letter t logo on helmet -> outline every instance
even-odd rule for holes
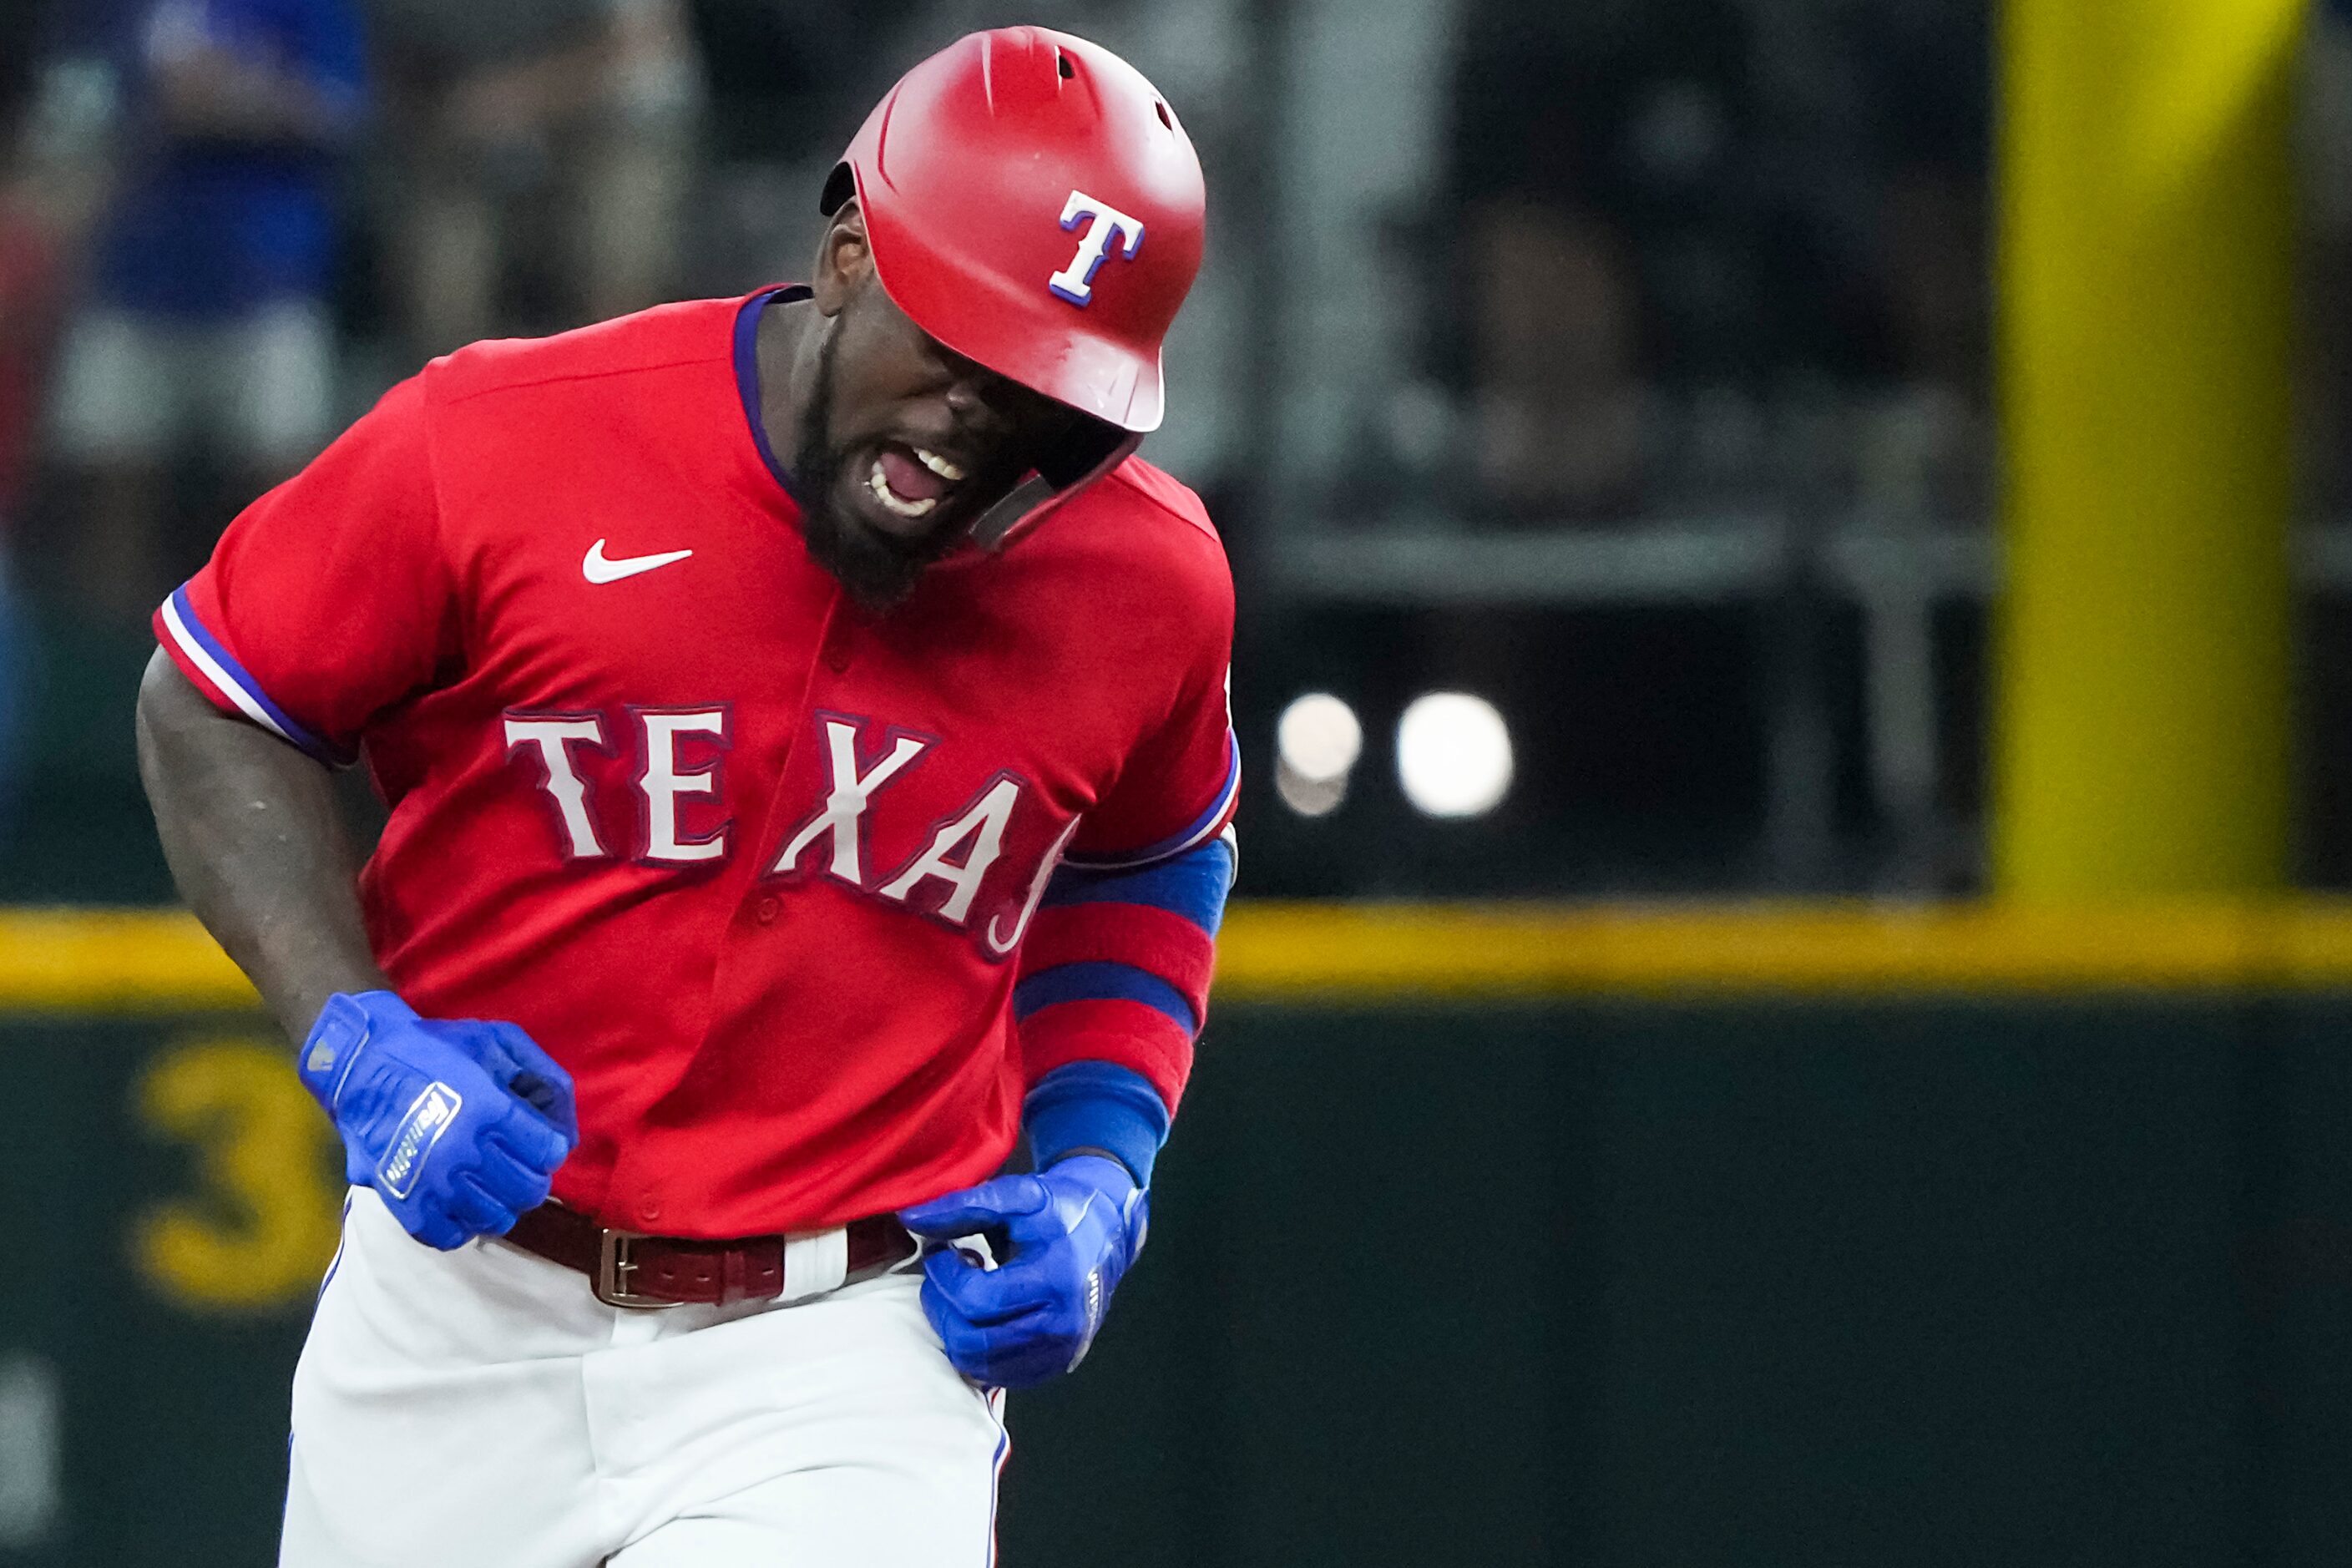
[[[1116,245],[1123,244],[1122,256],[1132,261],[1144,240],[1144,223],[1081,191],[1072,190],[1062,214],[1061,226],[1066,230],[1087,226],[1077,254],[1069,266],[1047,280],[1051,291],[1082,309],[1091,303],[1093,280]]]
[[[1138,70],[1107,49],[1068,35],[1028,26],[972,34],[915,67],[871,113],[825,188],[828,216],[854,195],[860,202],[876,275],[889,296],[919,327],[954,352],[1132,437],[1158,428],[1164,412],[1161,344],[1198,271],[1204,242],[1204,184],[1196,152],[1166,101]],[[1076,487],[1052,474],[1060,494]]]

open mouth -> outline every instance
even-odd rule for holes
[[[866,483],[880,507],[891,517],[910,521],[925,520],[953,497],[955,490],[969,476],[964,467],[927,448],[895,443],[884,446],[873,460]]]

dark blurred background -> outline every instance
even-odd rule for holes
[[[744,290],[805,267],[822,178],[876,97],[915,58],[973,26],[1032,20],[1086,33],[1136,60],[1185,117],[1212,190],[1210,261],[1170,347],[1171,416],[1146,454],[1206,494],[1234,559],[1245,853],[1215,1018],[1155,1203],[1154,1248],[1085,1375],[1015,1405],[1007,1561],[1191,1564],[2315,1564],[2352,1561],[2352,921],[2323,897],[2352,881],[2352,0],[0,0],[0,1081],[24,1125],[0,1149],[0,1561],[47,1567],[265,1561],[282,1481],[283,1391],[340,1196],[324,1125],[193,931],[5,906],[164,904],[172,896],[132,768],[130,712],[153,606],[243,506],[429,356],[482,334],[545,332],[666,299]],[[2107,245],[2126,295],[2203,279],[2172,325],[2292,387],[2292,593],[2221,636],[2205,621],[1995,658],[2020,541],[2066,534],[2092,507],[2014,506],[2028,437],[2084,437],[2093,501],[2132,479],[2107,415],[2168,362],[2104,319],[2105,372],[2046,429],[2019,371],[2072,330],[2063,309],[1997,345],[2021,311],[1994,279],[2071,275],[2086,321]],[[2149,691],[2005,701],[2091,648],[2094,678],[2126,684],[2168,647],[2219,661],[2286,626],[2292,681],[2245,675],[2244,786],[2105,821],[2094,733],[2111,707],[2227,773],[2242,737]],[[2210,543],[2216,584],[2259,582],[2274,451],[2150,527]],[[2017,195],[2028,165],[2179,174],[2116,198],[2152,226],[2110,237],[2086,222],[2003,272],[2004,226],[2065,229],[2066,204]],[[2294,99],[2292,286],[2193,217],[2264,179]],[[2074,597],[2201,612],[2195,577],[2125,528]],[[2224,909],[2015,921],[1938,903],[2038,887],[2078,897],[2221,893]],[[2067,854],[2137,835],[2126,868],[2001,847],[2005,822],[2057,812]],[[2063,765],[2001,773],[1998,712],[2029,711]],[[2292,725],[2284,828],[2266,803],[2267,721]],[[2294,366],[2271,364],[2263,311],[2293,294]],[[1466,900],[1573,899],[1485,927]],[[2056,87],[2015,93],[2018,57],[2061,61]],[[2117,129],[2068,121],[2069,79]]]
[[[1353,6],[1279,0],[1045,0],[1019,15],[1082,29],[1140,58],[1183,110],[1210,171],[1215,233],[1207,271],[1171,346],[1174,415],[1149,454],[1208,495],[1234,554],[1245,613],[1235,690],[1251,770],[1249,891],[1280,895],[1788,891],[1960,892],[1979,885],[1992,454],[1988,268],[1992,39],[1979,0],[1399,0]],[[13,0],[0,22],[0,510],[11,557],[5,684],[13,826],[0,840],[0,899],[145,899],[167,891],[132,790],[121,710],[152,604],[199,561],[225,520],[428,355],[479,335],[548,331],[667,298],[740,290],[803,268],[821,178],[867,107],[908,60],[1005,7],[902,0],[845,6],[769,0]],[[2352,44],[2331,11],[2308,41],[2302,794],[2322,806],[2352,790],[2352,534],[2345,534],[2352,266]],[[1449,777],[1448,819],[1417,809],[1398,780],[1395,727],[1412,700],[1456,689],[1491,703],[1510,748],[1507,788]],[[2352,881],[2352,813],[2306,812],[2296,868],[2308,886]],[[1299,715],[1286,770],[1276,719],[1305,692],[1340,698]],[[238,113],[266,119],[269,133],[227,139]],[[241,54],[237,26],[279,30]]]
[[[1235,689],[1251,769],[1249,890],[1276,895],[1969,889],[1978,879],[1984,601],[1990,592],[1987,231],[1990,57],[1987,10],[1973,0],[1475,0],[1347,5],[1258,0],[1045,0],[1019,15],[1086,31],[1139,59],[1181,109],[1210,171],[1214,233],[1208,269],[1171,346],[1174,415],[1149,454],[1206,493],[1233,548],[1245,610]],[[226,519],[425,357],[478,335],[547,331],[667,298],[740,290],[803,268],[821,178],[867,107],[907,61],[1005,7],[899,0],[849,6],[761,0],[13,0],[0,22],[0,506],[11,557],[5,687],[14,735],[0,899],[133,900],[167,893],[133,788],[122,713],[153,602],[199,561]],[[1469,692],[1493,710],[1437,710],[1422,752],[1454,763],[1425,815],[1399,784],[1397,723],[1429,690]],[[2352,848],[2313,841],[2305,860],[2315,881],[2352,871]],[[2337,277],[2343,223],[2315,233],[2315,277]],[[1301,711],[1283,749],[1276,719],[1307,692],[1339,698]],[[2345,731],[2323,699],[2311,733]]]

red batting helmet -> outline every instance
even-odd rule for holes
[[[1128,433],[1155,430],[1164,413],[1160,345],[1199,268],[1204,240],[1204,184],[1195,150],[1167,102],[1137,70],[1108,50],[1069,35],[1024,26],[970,35],[911,69],[872,112],[827,184],[823,209],[829,216],[854,194],[860,202],[876,271],[889,297],[922,329],[958,354]]]

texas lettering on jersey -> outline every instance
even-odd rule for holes
[[[1045,855],[1016,874],[1017,896],[982,900],[1003,859],[1007,834],[1017,813],[1047,809],[1032,798],[1035,789],[1015,773],[998,773],[981,788],[966,809],[936,826],[911,859],[885,870],[867,854],[867,815],[897,775],[935,747],[933,740],[855,716],[821,713],[819,746],[829,773],[826,794],[768,863],[766,876],[791,884],[814,874],[972,932],[986,957],[1002,961],[1016,952],[1076,821],[1068,822]],[[550,850],[570,863],[614,858],[614,803],[595,796],[578,765],[579,753],[634,746],[631,858],[644,864],[693,866],[725,860],[734,852],[731,815],[697,833],[681,826],[688,803],[724,812],[720,766],[729,738],[726,706],[671,712],[635,709],[613,716],[505,714],[501,730],[509,752],[528,761],[551,810]],[[870,731],[887,742],[878,752],[860,745]],[[688,748],[699,743],[709,760],[689,763]],[[991,918],[974,923],[975,905]]]
[[[329,761],[364,760],[391,813],[360,884],[374,953],[404,999],[426,1016],[512,1019],[575,1076],[583,1141],[557,1177],[556,1196],[613,1226],[713,1237],[830,1226],[984,1179],[1013,1146],[1026,1079],[1014,994],[1024,949],[1052,943],[1076,977],[1105,967],[1061,930],[1049,878],[1161,864],[1214,840],[1231,815],[1240,775],[1224,699],[1234,605],[1223,550],[1196,497],[1133,458],[1001,552],[954,551],[887,616],[864,613],[807,554],[790,483],[758,430],[755,329],[772,291],[668,307],[547,341],[477,345],[400,385],[302,475],[251,507],[156,619],[163,646],[213,700]],[[1131,1066],[1173,1107],[1190,1066],[1188,1037],[1146,1050],[1114,1017],[1186,1012],[1163,998],[1061,1003],[1053,1050]]]

